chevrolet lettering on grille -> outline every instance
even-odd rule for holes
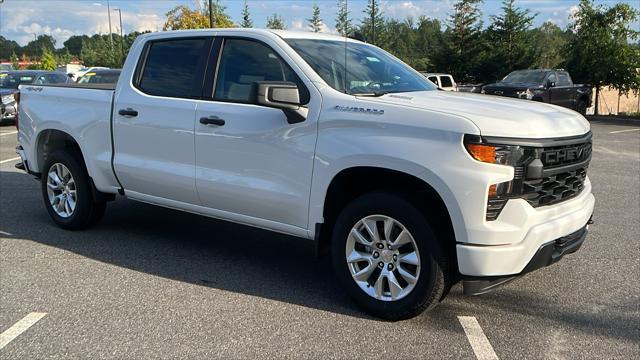
[[[550,166],[571,163],[578,162],[589,158],[590,154],[591,156],[592,147],[590,143],[582,144],[577,146],[564,148],[560,149],[550,150],[544,151],[542,158],[543,162],[545,166]]]

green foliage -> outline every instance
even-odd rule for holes
[[[19,59],[15,52],[12,52],[11,57],[10,55],[10,60],[14,69],[17,70],[20,68],[19,63]]]
[[[320,14],[320,10],[319,6],[315,3],[313,5],[313,10],[312,17],[308,19],[307,19],[309,27],[312,32],[320,32],[322,29],[322,20]]]
[[[351,36],[353,29],[352,21],[349,17],[350,12],[348,9],[348,5],[346,0],[338,0],[337,4],[338,10],[336,20],[336,30],[340,35],[345,36]]]
[[[531,15],[529,10],[521,10],[514,5],[515,0],[503,0],[502,14],[491,17],[492,23],[486,31],[487,61],[490,66],[485,66],[485,73],[492,79],[497,79],[517,69],[525,69],[529,67],[534,63],[535,49],[529,32],[532,22],[536,15]]]
[[[167,18],[163,27],[163,30],[200,29],[210,28],[209,7],[208,1],[205,1],[202,10],[192,9],[183,5],[179,5],[175,7],[166,14]],[[230,17],[225,13],[226,7],[220,4],[218,0],[212,3],[212,7],[214,21],[213,28],[223,28],[234,27],[234,24]]]
[[[283,19],[280,15],[276,14],[273,14],[273,15],[267,18],[267,21],[266,28],[270,29],[279,30],[284,30],[287,28]]]
[[[20,51],[20,45],[15,41],[6,39],[5,37],[0,35],[0,59],[6,59],[10,58],[11,55],[16,53]]]
[[[245,0],[244,5],[242,12],[242,20],[240,26],[244,28],[253,28],[254,25],[252,20],[251,17],[247,1]]]
[[[45,70],[51,71],[56,70],[57,66],[57,63],[55,58],[53,54],[50,50],[45,48],[42,52],[42,56],[40,60],[40,69]]]
[[[454,4],[454,12],[449,18],[449,22],[446,30],[444,34],[446,47],[443,52],[443,58],[447,60],[447,65],[440,71],[446,71],[453,74],[455,79],[462,82],[478,80],[480,72],[481,65],[479,61],[483,48],[482,28],[481,13],[479,7],[483,0],[460,0]]]
[[[571,38],[572,33],[569,31],[564,31],[552,22],[546,22],[538,28],[531,30],[529,35],[535,44],[535,53],[533,65],[534,68],[556,68],[561,67],[566,60],[566,55],[564,49]]]
[[[363,19],[359,28],[359,32],[363,35],[366,41],[377,46],[384,47],[386,44],[386,28],[385,20],[382,13],[379,0],[368,0],[367,6],[363,12]]]

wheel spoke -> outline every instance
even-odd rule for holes
[[[69,210],[70,209],[69,213],[72,213],[74,210],[76,206],[76,200],[72,196],[68,196],[67,198],[67,202],[69,206]]]
[[[353,276],[356,281],[366,281],[368,280],[375,269],[374,265],[370,263],[370,264],[354,274]]]
[[[48,182],[49,185],[53,185],[56,187],[53,189],[59,189],[62,182],[61,180],[55,172],[51,172],[48,174],[48,178],[53,182]]]
[[[375,220],[365,219],[363,222],[365,228],[373,241],[379,241],[380,239],[377,228],[377,223]]]
[[[418,254],[414,251],[412,251],[412,252],[400,255],[399,260],[401,263],[405,263],[417,266],[419,263]]]
[[[408,231],[403,229],[401,233],[398,235],[393,243],[393,248],[397,249],[403,246],[403,245],[411,243],[413,241],[409,232]]]
[[[354,227],[351,231],[351,236],[353,236],[355,240],[356,241],[361,244],[367,246],[371,245],[371,243],[355,228]]]
[[[398,267],[398,271],[401,277],[409,284],[415,284],[417,280],[417,278],[408,272],[400,266]]]
[[[384,234],[385,240],[390,241],[391,239],[391,233],[393,229],[395,222],[392,218],[388,218],[384,220]]]
[[[380,274],[374,285],[374,290],[376,298],[383,298],[383,285],[384,277]]]
[[[387,274],[387,278],[392,299],[396,299],[399,296],[403,289],[396,278],[394,273],[392,272],[388,272]]]
[[[369,261],[371,255],[354,250],[349,254],[347,258],[347,262],[350,263],[355,263],[363,261]]]

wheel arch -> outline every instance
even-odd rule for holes
[[[67,149],[79,155],[83,165],[87,168],[82,149],[78,141],[70,134],[66,131],[53,128],[48,128],[39,132],[36,138],[35,147],[35,155],[36,167],[41,173],[46,170],[42,168],[47,160],[48,155],[59,149]]]

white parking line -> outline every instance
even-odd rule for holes
[[[18,160],[20,159],[20,157],[17,157],[8,159],[4,160],[2,160],[1,159],[0,164],[2,164]]]
[[[640,128],[635,128],[633,129],[621,130],[609,132],[610,134],[614,134],[627,132],[640,131]]]
[[[493,348],[485,335],[476,318],[472,316],[458,316],[458,319],[464,330],[471,346],[478,360],[497,360],[498,358]]]
[[[32,312],[16,323],[0,335],[0,349],[4,348],[8,344],[13,340],[32,326],[36,323],[46,315],[46,313]]]
[[[0,132],[0,136],[11,135],[16,134],[19,132],[17,131],[11,131],[9,132]]]

